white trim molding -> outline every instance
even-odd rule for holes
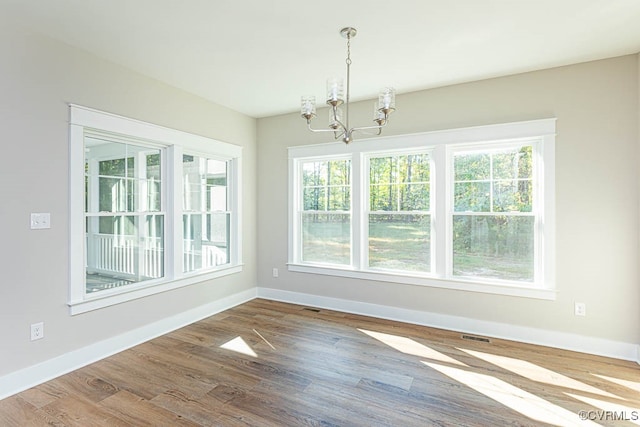
[[[0,400],[110,356],[185,326],[254,299],[256,295],[256,287],[234,294],[145,326],[130,331],[45,361],[41,363],[13,372],[0,378]]]
[[[259,287],[256,297],[270,300],[309,306],[397,321],[465,333],[538,345],[631,361],[640,362],[640,347],[636,344],[574,334],[489,321],[484,321],[463,317],[408,309],[344,299]]]
[[[70,272],[68,305],[70,314],[75,315],[200,282],[242,272],[242,147],[205,137],[69,103],[69,186],[70,192],[69,239],[69,266]],[[123,144],[152,149],[160,159],[161,173],[159,194],[160,206],[148,211],[136,205],[135,209],[113,208],[101,211],[98,200],[99,189],[98,158],[94,155],[87,157],[89,175],[84,166],[89,142],[97,143],[96,150],[100,150],[100,145]],[[161,231],[153,236],[162,243],[148,252],[154,254],[151,261],[143,262],[145,255],[131,255],[131,250],[124,255],[113,243],[103,253],[107,259],[118,260],[98,268],[116,277],[122,276],[132,281],[125,286],[118,286],[89,293],[86,284],[87,273],[98,269],[92,260],[101,257],[89,256],[89,248],[98,253],[95,243],[89,240],[99,236],[98,219],[122,216],[122,215],[157,216],[162,222]],[[184,269],[186,251],[184,246],[183,219],[185,214],[209,214],[214,213],[227,215],[227,255],[224,262],[215,262],[201,268]],[[185,186],[183,180],[183,155],[226,163],[226,190],[227,202],[223,210],[217,206],[215,211],[203,211],[183,208],[182,198]],[[146,174],[136,175],[136,192],[144,194],[142,183],[146,186]],[[140,265],[161,265],[152,272],[141,272]],[[138,227],[131,235],[139,238],[145,234],[144,227]],[[103,149],[100,158],[113,159],[115,155]],[[89,218],[94,222],[90,233],[85,225]],[[145,156],[140,156],[135,163],[145,165]],[[119,269],[117,263],[135,266]],[[89,179],[89,191],[85,189],[85,179]]]

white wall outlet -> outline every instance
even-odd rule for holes
[[[32,341],[38,340],[44,338],[44,322],[40,322],[31,325],[31,341]]]
[[[30,223],[31,225],[31,229],[47,229],[51,228],[51,224],[50,213],[31,213]]]
[[[574,312],[576,316],[586,316],[586,303],[576,302],[574,308]]]
[[[275,278],[279,277],[279,272],[278,268],[273,268],[272,272],[272,276]]]

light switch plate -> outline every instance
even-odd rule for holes
[[[51,228],[51,222],[50,213],[31,213],[31,229],[47,229]]]

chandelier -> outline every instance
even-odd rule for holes
[[[389,87],[382,89],[374,106],[373,122],[377,125],[357,127],[350,127],[349,116],[350,86],[350,67],[352,62],[350,56],[350,44],[357,32],[355,28],[345,27],[340,30],[341,36],[347,39],[346,78],[346,98],[344,92],[344,79],[333,78],[327,79],[327,90],[326,103],[330,108],[328,129],[315,129],[311,128],[311,122],[316,116],[316,105],[315,96],[301,96],[301,115],[307,122],[308,129],[313,132],[333,132],[335,140],[340,139],[347,144],[352,143],[354,131],[363,131],[370,134],[381,135],[383,127],[387,124],[389,116],[395,109],[395,88]]]

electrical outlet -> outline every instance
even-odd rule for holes
[[[584,303],[576,302],[574,308],[574,312],[576,316],[586,316],[586,304]]]
[[[272,272],[272,276],[275,278],[279,277],[279,272],[278,268],[273,268]]]
[[[44,322],[40,322],[31,325],[31,341],[32,341],[38,340],[44,338]]]

